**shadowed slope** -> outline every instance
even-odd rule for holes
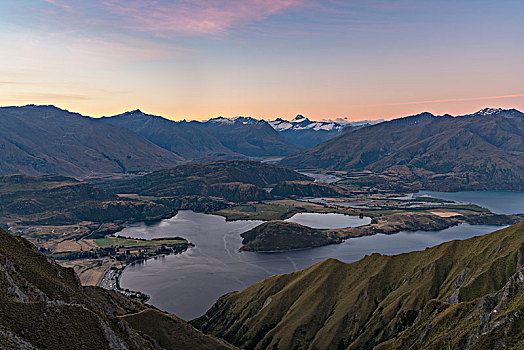
[[[220,143],[212,133],[209,133],[197,124],[183,121],[177,122],[166,119],[162,117],[146,114],[137,110],[110,117],[101,118],[101,121],[136,133],[144,137],[153,143],[186,159],[199,160],[208,160],[206,161],[221,159],[243,158],[243,156],[232,151]]]
[[[141,136],[101,122],[97,120],[51,106],[25,106],[23,107],[5,107],[0,109],[0,174],[24,173],[28,175],[49,174],[56,174],[81,177],[97,174],[118,173],[130,173],[155,170],[172,166],[182,162],[182,158],[151,143]]]

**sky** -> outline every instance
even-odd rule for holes
[[[416,0],[216,0],[10,0],[0,2],[0,105],[51,104],[90,116],[112,115],[135,109],[177,120],[241,115],[267,119],[290,118],[300,113],[314,120],[331,119],[347,117],[351,120],[388,119],[427,111],[437,114],[468,114],[485,107],[524,108],[524,0],[446,0],[436,1]]]

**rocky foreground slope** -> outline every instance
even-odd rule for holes
[[[129,299],[120,294],[95,287],[81,287],[73,270],[63,268],[36,250],[34,246],[24,239],[10,234],[0,229],[0,349],[180,349],[233,349],[234,347],[221,340],[204,334],[178,318]]]
[[[524,222],[487,235],[460,241],[448,242],[426,250],[393,256],[371,255],[348,265],[332,258],[292,274],[273,276],[242,291],[230,293],[220,298],[205,315],[193,321],[194,325],[205,332],[222,338],[244,349],[373,349],[523,349],[524,342]]]

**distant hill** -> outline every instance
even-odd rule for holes
[[[285,158],[281,164],[295,168],[319,168],[349,171],[369,170],[378,173],[389,174],[408,181],[417,182],[419,187],[438,190],[485,189],[520,190],[524,189],[524,114],[516,110],[485,109],[474,114],[456,117],[448,115],[436,116],[428,113],[397,119],[348,132],[312,148]]]
[[[263,188],[283,181],[300,180],[308,180],[309,178],[289,169],[265,163],[253,161],[220,161],[202,164],[184,164],[171,169],[160,170],[149,174],[131,179],[126,179],[118,181],[107,181],[104,186],[116,193],[137,194],[147,196],[172,197],[184,195],[194,195],[218,197],[237,202],[268,199],[272,196]]]
[[[329,259],[294,273],[270,277],[240,292],[232,292],[220,298],[206,314],[191,322],[198,328],[207,333],[222,337],[233,344],[245,349],[446,349],[523,349],[524,343],[524,222],[487,235],[460,241],[451,241],[426,250],[391,256],[385,256],[375,253],[349,265],[334,259]]]
[[[144,200],[133,200],[119,197],[89,183],[63,176],[45,175],[34,177],[23,175],[9,175],[0,177],[0,223],[7,226],[8,222],[16,222],[31,225],[67,225],[93,222],[95,227],[116,221],[120,223],[159,219],[174,216],[178,208]]]
[[[283,156],[291,154],[303,149],[305,147],[287,141],[265,121],[252,118],[243,117],[231,118],[222,118],[220,117],[211,119],[205,122],[190,122],[194,125],[204,129],[208,133],[213,135],[225,146],[234,152],[253,157],[279,156]]]
[[[34,246],[24,239],[10,234],[0,228],[0,348],[5,349],[172,349],[233,349],[234,347],[221,340],[204,334],[178,318],[129,299],[118,293],[95,287],[82,287],[73,270],[61,267],[46,256],[38,252]]]
[[[209,161],[223,159],[244,158],[243,155],[234,152],[222,144],[214,135],[203,128],[199,124],[183,121],[177,122],[158,116],[146,114],[139,110],[135,110],[111,117],[100,118],[103,122],[131,131],[140,135],[157,145],[184,158],[196,161]]]
[[[47,174],[56,174],[79,177],[111,173],[136,173],[170,167],[180,163],[184,159],[157,146],[140,136],[97,120],[51,106],[37,106],[31,105],[22,107],[0,107],[0,174],[9,174],[22,173],[30,175]]]

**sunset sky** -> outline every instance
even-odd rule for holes
[[[437,114],[466,114],[485,107],[524,108],[524,0],[405,1],[355,0],[142,0],[17,0],[0,2],[0,105],[51,104],[90,116],[112,115],[136,108],[177,120],[241,115],[270,119],[303,114],[316,120],[348,117],[352,120],[391,118],[427,111]]]

